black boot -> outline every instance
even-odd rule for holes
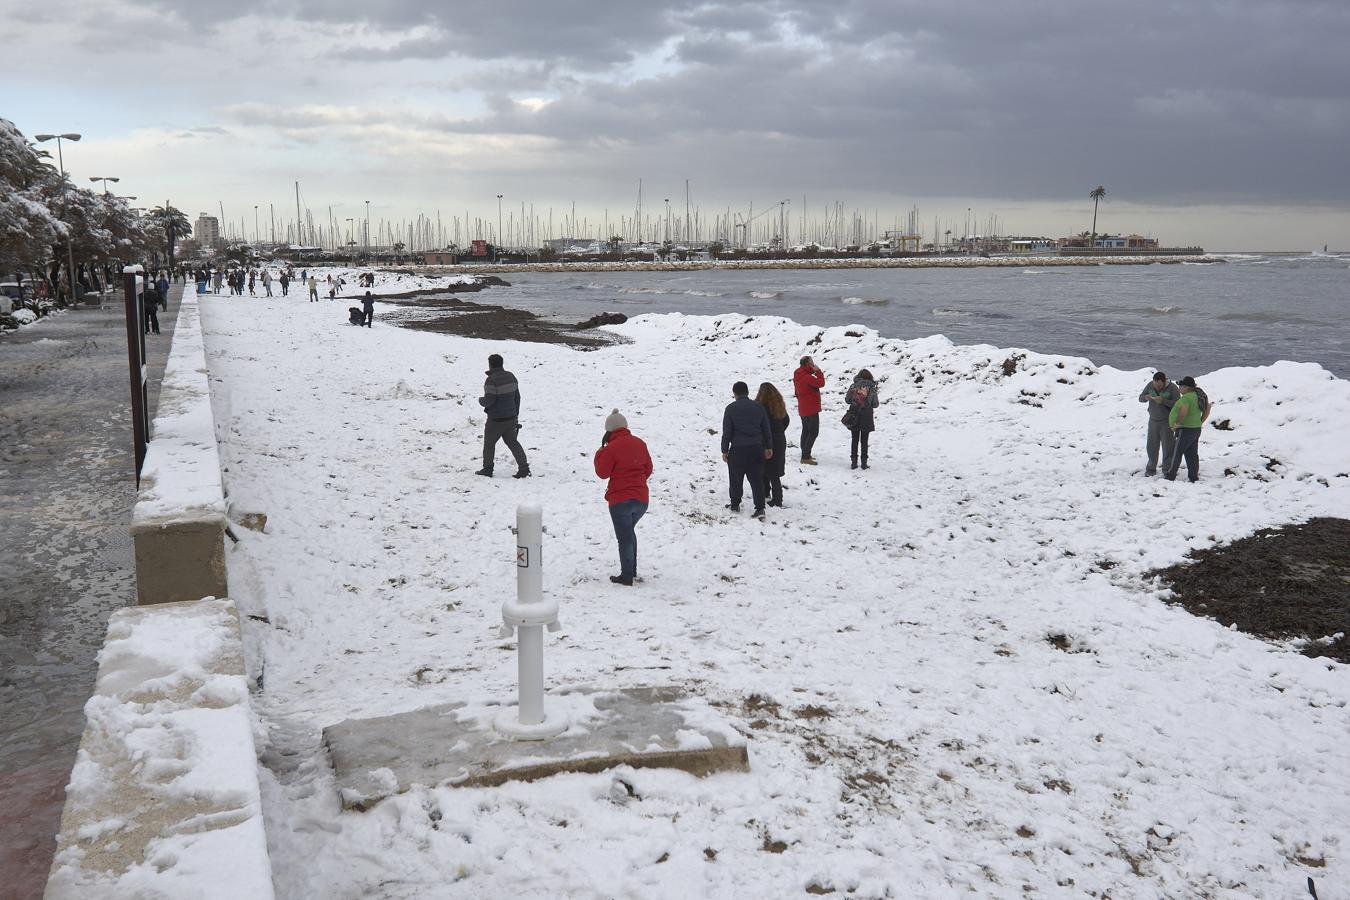
[[[858,462],[856,458],[851,460],[851,464],[850,469],[858,469]]]

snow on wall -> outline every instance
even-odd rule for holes
[[[133,511],[132,531],[188,523],[225,525],[226,510],[213,419],[197,297],[184,292],[171,350],[161,385],[158,408],[142,472],[139,497]]]
[[[86,726],[70,781],[58,846],[45,896],[49,900],[80,897],[272,898],[273,890],[261,808],[252,715],[245,678],[237,612],[230,600],[209,598],[199,601],[120,609],[110,619],[95,692],[86,705]]]

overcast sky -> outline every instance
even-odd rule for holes
[[[1213,249],[1350,247],[1350,2],[948,2],[889,0],[694,2],[380,0],[376,2],[124,0],[0,0],[8,59],[0,86],[0,113],[28,133],[77,130],[86,136],[65,155],[73,176],[120,175],[119,190],[154,205],[168,199],[190,215],[219,209],[251,230],[254,204],[293,220],[295,180],[317,219],[361,217],[370,199],[372,220],[442,214],[496,219],[496,193],[509,210],[554,208],[555,231],[572,202],[592,222],[632,214],[641,177],[649,211],[667,196],[682,216],[685,179],[703,213],[765,208],[791,196],[794,223],[804,202],[814,218],[836,201],[888,221],[916,205],[924,231],[997,215],[1007,231],[1054,236],[1091,228],[1091,188],[1106,186],[1098,231],[1135,231]]]

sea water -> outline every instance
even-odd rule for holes
[[[552,318],[578,322],[599,312],[775,315],[822,326],[861,324],[894,339],[943,334],[953,341],[1087,357],[1095,363],[1125,369],[1161,368],[1174,378],[1232,366],[1259,366],[1282,360],[1317,362],[1342,379],[1350,376],[1350,255],[1250,254],[1225,254],[1220,262],[1008,268],[775,269],[644,272],[505,273],[512,286],[479,295],[478,301],[525,307]]]

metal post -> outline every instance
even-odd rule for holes
[[[145,361],[143,295],[136,284],[143,270],[143,266],[124,266],[123,275],[130,383],[131,408],[133,425],[135,466],[138,487],[149,437],[148,402]]]
[[[567,716],[557,713],[550,714],[544,709],[543,670],[543,633],[546,626],[550,632],[559,630],[557,601],[544,599],[542,585],[542,509],[538,504],[529,503],[518,506],[516,533],[517,598],[503,603],[501,637],[509,637],[513,631],[517,634],[518,666],[518,705],[516,709],[504,709],[493,724],[499,733],[516,740],[541,740],[558,735],[568,727]]]

